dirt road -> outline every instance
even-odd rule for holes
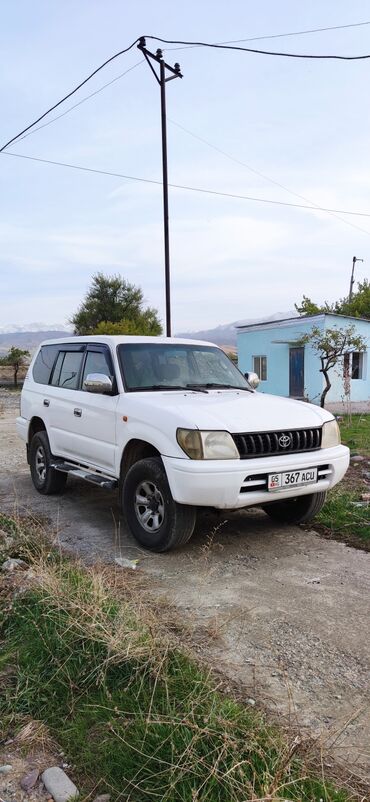
[[[24,448],[13,433],[18,403],[5,392],[0,397],[0,509],[48,516],[62,543],[77,552],[86,560],[103,559],[111,562],[116,555],[139,559],[139,569],[149,576],[153,594],[164,597],[178,609],[182,619],[190,626],[201,654],[227,676],[239,682],[247,699],[298,725],[306,733],[321,736],[323,747],[359,775],[370,780],[370,637],[370,555],[294,527],[273,526],[265,514],[257,510],[229,515],[201,514],[193,540],[179,551],[160,556],[139,549],[122,524],[115,494],[100,491],[77,480],[69,480],[66,494],[60,497],[42,497],[33,490],[25,460]]]

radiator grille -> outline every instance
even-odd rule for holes
[[[252,433],[241,433],[232,435],[241,459],[247,459],[274,455],[313,451],[321,447],[322,428],[314,428],[294,430],[285,430],[268,432]]]

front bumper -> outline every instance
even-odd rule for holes
[[[349,448],[340,445],[329,449],[321,449],[317,451],[245,460],[229,460],[201,461],[178,458],[162,457],[173,497],[178,503],[199,506],[207,506],[223,509],[234,509],[263,504],[278,500],[325,491],[339,482],[343,477],[349,465]],[[317,483],[271,492],[267,491],[265,478],[268,474],[312,468],[318,467],[318,479]]]

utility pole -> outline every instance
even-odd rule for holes
[[[142,52],[160,87],[161,103],[162,158],[163,190],[164,237],[165,279],[166,319],[166,335],[171,337],[171,303],[170,280],[170,259],[169,236],[169,217],[168,194],[167,140],[166,115],[166,97],[165,86],[167,82],[178,77],[182,78],[179,64],[175,63],[173,68],[164,61],[162,50],[158,48],[155,54],[149,51],[146,47],[145,37],[141,37],[137,48]],[[159,77],[151,62],[154,61],[159,64]],[[166,71],[171,74],[166,76]]]
[[[357,261],[363,262],[364,260],[355,256],[354,255],[352,262],[352,270],[350,283],[349,296],[348,300],[351,301],[353,293],[354,277],[354,275],[355,265]]]

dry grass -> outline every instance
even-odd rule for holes
[[[262,714],[225,695],[213,676],[184,652],[144,597],[139,578],[131,572],[96,566],[88,570],[52,549],[44,533],[34,526],[7,519],[2,522],[8,537],[7,553],[24,558],[32,569],[21,575],[10,605],[3,605],[3,668],[16,669],[0,703],[3,727],[21,727],[16,738],[43,743],[55,738],[76,768],[76,778],[87,793],[94,789],[111,792],[116,798],[140,802],[251,802],[290,799],[300,802],[344,802],[350,797],[343,791],[336,791],[322,778],[315,778],[306,746],[296,736],[289,738],[267,724]],[[211,539],[203,555],[207,565],[207,548],[213,548]]]

